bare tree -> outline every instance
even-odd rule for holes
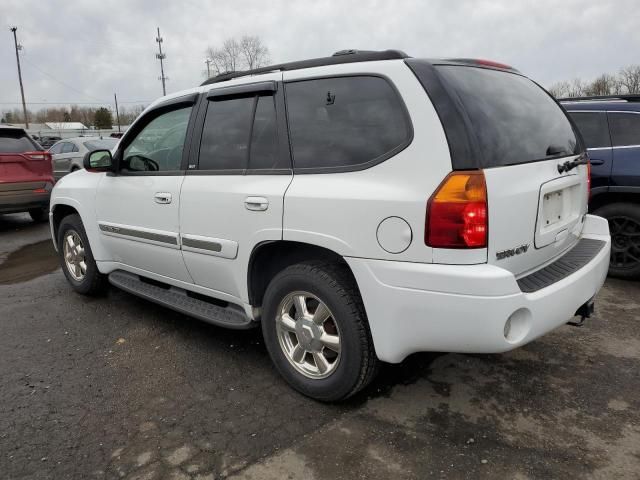
[[[632,94],[640,94],[640,65],[631,65],[621,69],[618,76],[619,82],[621,86],[625,91],[625,93]]]
[[[598,96],[618,94],[620,93],[620,86],[618,80],[614,75],[604,74],[595,79],[595,80],[585,87],[584,94],[591,96]]]
[[[240,41],[240,49],[244,62],[249,70],[265,66],[269,61],[269,51],[258,36],[252,36],[244,35]]]
[[[239,41],[235,38],[227,38],[220,47],[208,47],[206,53],[211,62],[211,66],[214,74],[219,75],[225,73],[238,71],[244,69],[251,69],[264,66],[269,59],[269,53],[268,48],[264,45],[259,37],[244,35]]]
[[[556,98],[561,98],[568,97],[571,86],[570,86],[569,82],[565,81],[561,81],[554,84],[548,90],[551,95]]]
[[[574,78],[569,84],[568,97],[579,97],[585,94],[586,87],[583,81],[578,78]]]

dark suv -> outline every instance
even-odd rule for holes
[[[584,137],[591,161],[592,194],[589,206],[590,211],[609,220],[612,244],[609,274],[620,278],[640,278],[640,95],[620,95],[618,96],[602,96],[561,99],[561,103],[570,114]]]

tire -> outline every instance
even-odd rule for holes
[[[62,269],[68,281],[76,292],[85,295],[94,296],[105,292],[108,286],[107,276],[100,273],[95,262],[86,233],[79,215],[73,214],[63,218],[58,229],[57,239],[58,253]],[[73,243],[84,250],[80,255],[78,249],[66,244],[68,235],[72,237]],[[70,253],[72,259],[68,263],[65,256]],[[72,263],[76,264],[76,268],[71,267]],[[81,267],[83,260],[85,268]]]
[[[277,370],[294,389],[307,396],[320,401],[329,402],[343,400],[353,395],[369,384],[376,374],[379,362],[375,354],[365,310],[354,279],[347,266],[336,263],[316,261],[292,265],[277,274],[268,285],[263,301],[262,332],[268,352]],[[320,311],[320,304],[324,304],[328,309],[317,317],[329,315],[321,326],[322,338],[339,338],[339,353],[319,340],[318,333],[305,333],[317,328],[318,323],[310,320],[311,315]],[[304,349],[303,342],[311,342],[310,349],[317,349],[320,344],[321,351],[304,353],[300,363],[292,359],[296,356],[286,351],[297,342],[297,346]],[[288,312],[289,316],[301,330],[297,333],[290,331],[291,324],[284,328],[282,311]],[[306,297],[305,308],[295,301]],[[302,307],[309,314],[301,317],[299,311]],[[323,374],[320,365],[329,365]],[[303,321],[312,326],[302,327]]]
[[[613,277],[628,279],[640,278],[640,205],[631,203],[612,203],[597,209],[593,214],[604,217],[608,220],[612,239],[611,256],[609,268],[609,275]]]
[[[47,218],[48,220],[48,208],[44,207],[42,208],[38,208],[29,210],[28,212],[31,218],[34,222],[44,222]]]

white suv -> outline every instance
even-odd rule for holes
[[[508,66],[486,61],[413,59],[398,51],[369,52],[343,51],[333,56],[218,76],[193,89],[159,99],[137,119],[114,150],[87,153],[84,170],[65,176],[52,191],[50,223],[65,275],[76,292],[96,294],[109,282],[134,294],[217,325],[241,329],[261,324],[267,349],[277,369],[293,387],[308,396],[325,401],[344,399],[363,388],[373,378],[379,361],[396,363],[417,351],[502,352],[516,348],[567,322],[573,315],[588,316],[607,272],[610,244],[607,221],[587,214],[589,166],[581,139],[563,109],[537,84]]]

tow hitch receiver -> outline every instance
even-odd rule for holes
[[[579,327],[583,326],[586,318],[590,318],[594,311],[594,302],[593,298],[586,302],[575,312],[574,316],[579,316],[581,320],[577,321],[568,321],[568,325]]]

